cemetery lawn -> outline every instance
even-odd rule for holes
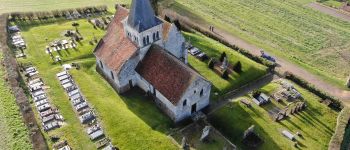
[[[96,29],[85,19],[75,21],[80,24],[78,28],[85,40],[79,43],[77,49],[62,50],[60,53],[54,52],[54,56],[59,55],[62,59],[62,64],[76,62],[81,63],[81,70],[77,71],[72,70],[72,75],[91,105],[96,111],[106,134],[110,138],[114,145],[122,149],[178,149],[165,134],[170,129],[171,121],[155,106],[151,100],[143,97],[141,93],[133,91],[122,96],[118,95],[104,80],[95,70],[95,59],[92,53],[95,45],[90,45],[88,41],[92,40],[94,35],[99,39],[105,34],[105,30]],[[56,73],[62,71],[62,67],[51,59],[49,55],[45,53],[45,48],[48,43],[58,39],[64,39],[63,34],[65,30],[74,30],[71,21],[57,20],[48,23],[17,23],[22,30],[22,34],[26,42],[28,47],[25,51],[27,58],[18,59],[18,63],[31,63],[36,66],[45,84],[49,87],[48,92],[49,97],[52,102],[60,111],[64,118],[66,123],[63,127],[54,130],[47,133],[43,132],[49,145],[52,146],[53,142],[49,140],[49,136],[56,135],[60,136],[62,140],[67,140],[70,146],[74,149],[82,149],[87,150],[92,149],[96,149],[96,145],[90,140],[73,109],[65,93],[56,77]]]
[[[333,17],[306,6],[315,0],[296,0],[292,1],[280,0],[268,0],[264,1],[258,0],[199,0],[195,1],[181,0],[163,0],[163,5],[168,8],[174,10],[181,15],[188,17],[193,21],[199,24],[208,25],[212,25],[246,41],[251,44],[261,48],[274,55],[290,61],[302,67],[326,81],[342,88],[345,89],[344,83],[349,75],[350,69],[349,65],[350,59],[350,23]]]
[[[0,14],[4,13],[15,12],[23,12],[44,11],[49,11],[63,9],[67,9],[80,7],[93,6],[102,5],[106,5],[110,8],[108,9],[113,9],[115,3],[119,3],[128,4],[132,1],[128,0],[73,0],[75,1],[67,0],[54,0],[56,1],[50,0],[3,0],[1,1],[0,10]]]
[[[267,110],[272,107],[276,106],[281,108],[283,106],[274,100],[270,104],[260,107],[253,103],[251,108],[246,107],[245,105],[237,101],[231,103],[211,115],[209,119],[212,124],[241,149],[245,149],[248,148],[241,144],[244,131],[252,125],[255,125],[255,130],[263,140],[264,142],[258,149],[279,149],[283,150],[288,149],[296,149],[293,142],[288,139],[281,134],[281,130],[287,130],[294,134],[297,132],[301,133],[303,137],[296,137],[299,145],[299,149],[328,149],[328,144],[335,129],[338,112],[333,110],[321,103],[319,103],[320,98],[300,87],[294,84],[297,89],[303,96],[308,106],[305,110],[278,123],[273,121]],[[280,85],[276,83],[271,83],[262,88],[262,91],[269,94],[274,92]],[[249,97],[242,97],[238,99],[249,99]]]
[[[24,122],[15,98],[12,91],[9,89],[9,85],[5,80],[5,69],[1,64],[0,69],[0,98],[1,96],[0,105],[0,146],[1,148],[12,149],[19,149],[28,150],[32,149],[32,144],[29,138],[29,132]],[[0,49],[0,60],[3,60],[2,51]]]
[[[212,70],[208,68],[208,61],[203,62],[193,56],[189,54],[188,60],[190,65],[196,70],[213,84],[212,89],[212,99],[217,100],[221,96],[222,96],[229,91],[242,86],[253,81],[258,79],[263,76],[267,73],[266,67],[253,61],[234,50],[227,47],[218,42],[203,35],[198,33],[192,33],[184,32],[183,34],[187,40],[191,42],[191,44],[207,54],[210,57],[216,58],[218,61],[223,51],[226,53],[230,64],[236,64],[239,60],[242,65],[242,73],[239,74],[235,72],[231,74],[228,80],[223,79],[223,78]],[[218,96],[213,95],[217,91]]]
[[[327,6],[335,8],[340,8],[343,4],[343,2],[339,2],[338,0],[318,0],[318,2]]]

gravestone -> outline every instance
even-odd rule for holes
[[[350,75],[347,81],[347,87],[350,88]]]
[[[204,128],[201,136],[200,141],[202,141],[202,142],[208,138],[211,128],[210,126],[205,126],[205,128]]]
[[[187,144],[186,137],[183,137],[181,142],[181,146],[183,150],[189,150],[189,145]]]
[[[227,57],[224,57],[224,59],[221,66],[221,69],[226,70],[228,66],[228,62]]]

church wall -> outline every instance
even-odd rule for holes
[[[185,39],[181,33],[182,32],[179,32],[175,25],[172,25],[170,30],[168,34],[168,38],[165,42],[164,40],[164,48],[172,54],[179,59],[180,59],[186,63],[187,63],[187,53],[185,49]]]
[[[156,92],[155,96],[155,100],[154,100],[158,107],[165,113],[173,120],[175,121],[176,117],[176,106],[175,106],[164,96],[157,90],[155,90]],[[150,84],[138,74],[136,75],[138,80],[137,85],[139,87],[146,92],[147,92],[150,94],[154,94],[154,87]]]
[[[211,84],[207,81],[200,77],[198,77],[187,90],[183,96],[181,100],[178,104],[176,112],[177,116],[177,120],[181,120],[191,116],[192,115],[191,111],[193,103],[194,104],[196,104],[197,110],[195,111],[199,111],[209,105],[209,101],[211,89]],[[202,96],[200,95],[202,88],[203,90],[203,94]],[[183,104],[185,100],[187,101],[185,107]]]
[[[119,79],[119,84],[122,89],[123,87],[123,90],[129,90],[131,87],[136,85],[137,80],[136,76],[136,72],[135,69],[140,60],[137,55],[136,55],[127,60],[127,61],[122,67],[119,73],[120,74],[116,74],[117,76],[118,81]],[[132,83],[132,85],[129,84]]]

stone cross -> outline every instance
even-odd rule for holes
[[[224,70],[226,70],[228,66],[228,62],[227,57],[224,57],[224,59],[222,63],[221,68]]]
[[[200,140],[201,141],[205,140],[209,135],[211,127],[209,126],[205,126],[205,128],[203,130]]]

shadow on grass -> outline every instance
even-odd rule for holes
[[[128,109],[132,111],[135,114],[153,129],[159,131],[163,133],[165,133],[170,130],[169,129],[174,127],[172,120],[164,113],[157,107],[152,97],[148,97],[145,92],[140,89],[136,87],[131,90],[123,94],[121,97],[124,102],[128,107]]]
[[[226,107],[222,109],[210,116],[209,115],[209,120],[212,125],[216,128],[232,142],[237,145],[239,149],[253,149],[249,147],[242,144],[243,137],[244,131],[250,127],[251,125],[255,125],[255,132],[261,137],[264,142],[260,147],[259,147],[255,149],[259,149],[263,147],[266,148],[272,148],[276,150],[280,150],[279,146],[277,145],[273,139],[274,138],[267,134],[259,124],[259,123],[254,120],[248,112],[246,112],[238,102],[235,102],[231,108]]]

